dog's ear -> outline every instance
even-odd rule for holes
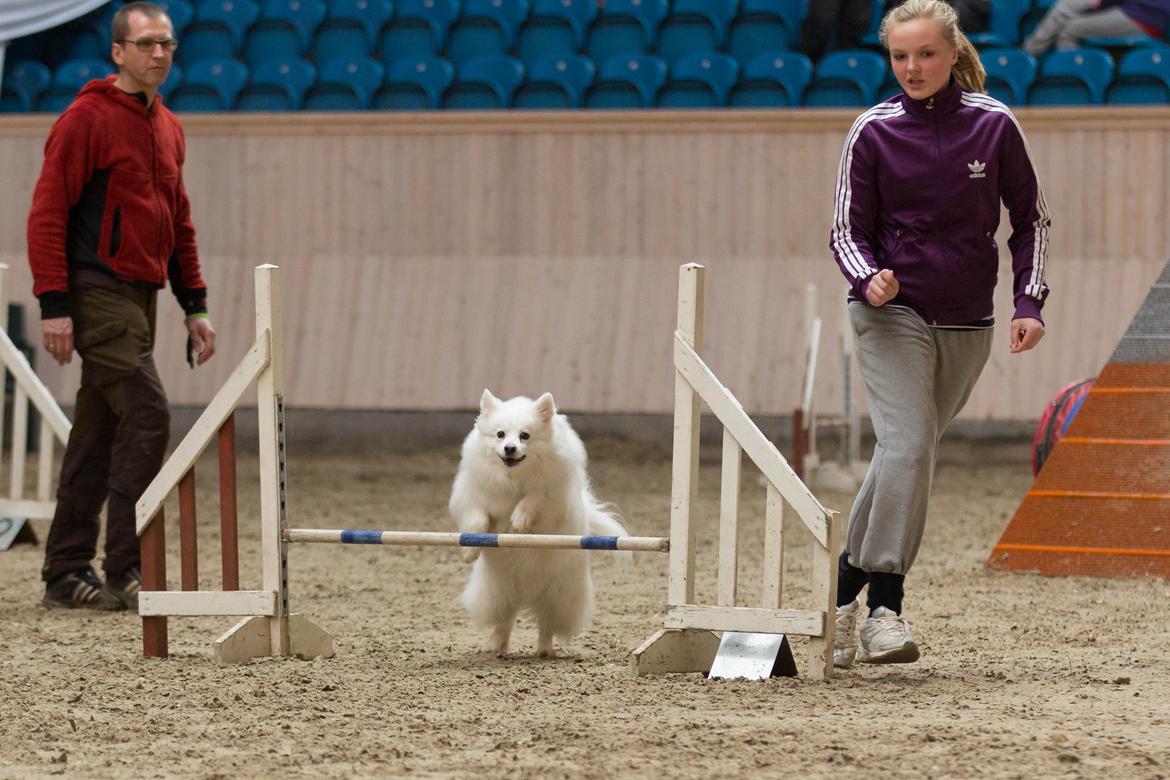
[[[546,423],[550,422],[557,411],[554,399],[551,393],[546,392],[539,397],[536,401],[536,409],[542,421]]]
[[[496,408],[500,404],[500,400],[491,393],[490,389],[485,388],[481,396],[480,403],[480,409],[481,413],[485,414],[489,413]]]

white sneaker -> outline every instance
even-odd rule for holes
[[[920,656],[919,650],[913,639],[911,622],[907,618],[884,607],[879,607],[863,622],[860,633],[860,647],[857,660],[863,663],[875,664],[906,663],[917,661]]]
[[[836,609],[833,655],[834,659],[834,666],[838,668],[850,668],[853,664],[858,650],[857,629],[858,619],[861,609],[860,599],[856,599],[850,604]]]

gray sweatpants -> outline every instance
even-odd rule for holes
[[[851,512],[846,543],[850,563],[868,572],[907,573],[915,560],[923,534],[938,442],[943,432],[965,404],[989,356],[993,335],[992,328],[958,330],[931,328],[913,309],[888,305],[878,308],[851,301],[847,309],[857,339],[859,367],[869,393],[870,413],[877,440],[872,460]]]
[[[1143,29],[1117,6],[1097,11],[1097,4],[1092,0],[1058,0],[1047,13],[1035,30],[1023,44],[1023,48],[1032,55],[1039,56],[1052,48],[1054,41],[1058,50],[1067,50],[1081,47],[1083,39],[1091,37],[1123,37],[1146,34]]]

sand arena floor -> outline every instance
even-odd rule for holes
[[[1056,579],[986,572],[982,562],[1031,481],[1026,465],[940,466],[925,544],[908,586],[907,611],[914,620],[925,655],[917,665],[853,669],[824,684],[800,678],[760,682],[708,681],[697,675],[639,679],[629,671],[629,653],[659,626],[666,588],[667,557],[643,553],[628,570],[603,553],[593,554],[599,597],[595,624],[555,660],[534,660],[535,628],[521,624],[509,660],[483,656],[456,598],[468,572],[457,550],[299,545],[290,549],[291,604],[337,635],[337,656],[324,661],[264,660],[237,667],[217,667],[209,647],[232,619],[171,619],[171,659],[144,660],[136,615],[48,611],[39,606],[41,550],[22,546],[0,555],[0,734],[0,776],[13,778],[426,777],[1170,777],[1169,581]],[[451,531],[444,505],[458,459],[455,448],[410,454],[312,456],[289,453],[290,526]],[[667,535],[670,453],[648,445],[594,439],[588,443],[597,495],[619,504],[636,534]],[[701,467],[700,593],[712,601],[718,504],[718,452],[710,452]],[[745,468],[741,586],[745,599],[758,594],[764,491]],[[240,462],[242,586],[259,586],[256,462]],[[202,587],[215,588],[219,575],[212,461],[205,462],[200,490]],[[799,608],[807,594],[809,537],[788,512],[786,604]],[[171,586],[177,581],[176,528],[169,528]],[[827,493],[825,505],[847,511],[851,496]]]

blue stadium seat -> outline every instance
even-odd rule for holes
[[[454,80],[454,69],[450,62],[444,59],[431,57],[414,60],[400,60],[391,68],[387,80],[374,96],[372,108],[382,110],[426,110],[439,108],[443,93]]]
[[[158,88],[157,93],[164,98],[164,103],[169,107],[171,94],[181,85],[184,79],[183,69],[177,64],[172,63],[168,76],[162,85]]]
[[[311,111],[354,111],[368,108],[373,95],[383,81],[385,70],[382,64],[371,58],[337,58],[321,65],[317,82],[307,93],[304,103],[305,109]]]
[[[43,112],[60,112],[67,108],[82,87],[91,80],[104,78],[114,73],[114,66],[106,60],[73,60],[61,64],[54,73],[51,85],[42,92],[35,102],[35,110]]]
[[[26,97],[33,105],[42,92],[49,87],[52,82],[52,73],[46,65],[36,60],[23,60],[19,61],[7,61],[3,76],[3,87],[16,86]]]
[[[156,5],[161,6],[171,20],[176,37],[181,38],[186,27],[194,18],[194,7],[185,0],[154,0]]]
[[[535,0],[530,16],[521,27],[516,45],[517,56],[527,67],[549,56],[564,56],[577,53],[584,48],[586,35],[590,25],[597,15],[597,0]]]
[[[731,56],[719,53],[698,53],[680,58],[670,70],[670,77],[658,93],[657,104],[660,108],[715,108],[727,106],[729,92],[738,79],[740,70],[739,63]]]
[[[1035,78],[1038,66],[1034,57],[1021,49],[1006,48],[1004,49],[987,49],[980,52],[980,57],[987,74],[986,86],[988,94],[1009,105],[1025,105],[1027,101],[1028,91]]]
[[[1147,48],[1142,47],[1126,53],[1121,60],[1116,76],[1108,88],[1106,100],[1111,104],[1170,104],[1170,48],[1163,47]]]
[[[508,108],[511,104],[511,96],[524,79],[524,66],[518,59],[502,55],[493,55],[470,60],[459,70],[455,81],[443,94],[443,107],[454,110]]]
[[[1033,84],[1029,93],[1029,102],[1033,105],[1065,105],[1100,104],[1104,102],[1105,91],[1112,78],[1114,64],[1110,55],[1105,51],[1096,49],[1077,49],[1051,52],[1042,59],[1040,75]]]
[[[885,58],[872,51],[862,50],[844,50],[830,53],[819,62],[815,71],[815,77],[805,92],[804,105],[814,107],[867,107],[875,103],[877,91],[885,79],[887,68]]]
[[[1015,46],[1020,43],[1021,20],[1032,7],[1032,0],[990,0],[990,11],[989,28],[987,32],[973,33],[967,37],[978,47],[1006,47]]]
[[[605,63],[616,57],[648,53],[654,48],[658,28],[667,13],[668,7],[666,0],[607,0],[590,28],[586,49],[588,56],[596,63]]]
[[[21,113],[30,111],[33,103],[28,94],[21,85],[4,83],[0,90],[0,113]]]
[[[395,17],[386,24],[381,33],[378,46],[381,61],[389,69],[399,60],[413,60],[425,57],[437,57],[444,50],[450,26],[459,14],[459,6],[456,0],[398,0]]]
[[[1082,40],[1081,46],[1085,48],[1128,49],[1148,47],[1160,47],[1165,45],[1165,41],[1157,38],[1152,38],[1144,34],[1138,34],[1133,36],[1111,37],[1089,37]]]
[[[196,8],[194,20],[186,27],[178,52],[181,62],[185,67],[204,59],[215,59],[220,60],[235,57],[242,47],[245,31],[259,17],[259,6],[249,0],[204,0]]]
[[[763,53],[789,49],[799,36],[799,27],[791,27],[790,15],[794,4],[791,0],[744,0],[740,14],[732,22],[729,30],[727,44],[728,51],[744,66]]]
[[[240,93],[237,99],[237,110],[242,111],[276,112],[298,110],[301,106],[306,92],[316,82],[317,70],[311,63],[300,59],[283,61],[266,61],[259,64],[253,72],[249,83]]]
[[[108,59],[110,55],[109,30],[100,29],[95,22],[89,21],[84,18],[53,29],[52,44],[47,54],[49,63],[61,63],[71,60],[89,60]]]
[[[323,0],[266,0],[259,19],[248,29],[244,46],[244,59],[252,68],[266,60],[279,60],[284,61],[297,58],[306,52],[317,28],[324,18],[327,10]]]
[[[803,93],[812,79],[813,67],[808,57],[801,52],[770,52],[759,55],[745,66],[741,80],[733,87],[730,97],[730,106],[746,108],[781,107],[798,107],[802,104]]]
[[[585,105],[590,108],[620,109],[627,108],[650,108],[655,106],[657,93],[667,79],[667,65],[661,58],[648,55],[630,55],[616,57],[603,64],[598,79],[586,93]]]
[[[670,66],[687,55],[698,53],[714,52],[722,48],[726,39],[727,30],[736,9],[736,0],[675,0],[670,13],[659,28],[656,52]]]
[[[237,96],[248,82],[249,70],[243,63],[233,59],[202,60],[191,65],[185,69],[182,85],[172,92],[169,102],[170,109],[181,112],[213,112],[234,110]]]
[[[580,107],[586,91],[595,79],[596,71],[594,63],[586,57],[575,55],[546,58],[535,63],[528,69],[526,81],[513,95],[513,107],[528,109],[564,109]]]
[[[529,0],[466,0],[462,14],[451,27],[446,48],[448,57],[460,73],[463,65],[473,59],[495,55],[504,55],[512,50],[519,29],[529,12]]]
[[[318,28],[313,43],[313,53],[316,60],[322,62],[345,56],[369,56],[376,51],[378,33],[393,14],[392,0],[334,0],[330,8],[328,17]]]

